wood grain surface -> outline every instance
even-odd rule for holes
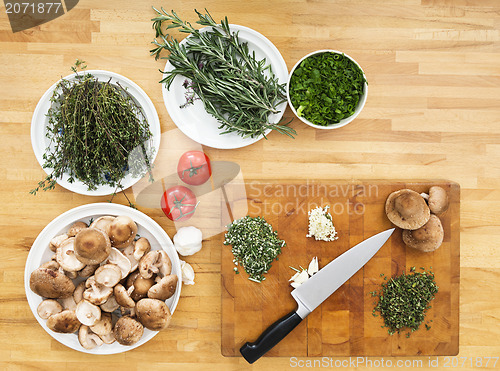
[[[322,358],[296,356],[295,363],[288,357],[265,357],[251,367],[240,357],[224,357],[221,353],[221,246],[216,238],[206,238],[202,251],[186,259],[196,271],[196,285],[185,287],[170,328],[139,348],[124,354],[98,357],[76,352],[56,342],[39,326],[26,301],[23,282],[24,265],[31,245],[44,226],[59,214],[76,206],[106,200],[110,197],[85,197],[60,188],[33,197],[29,192],[44,175],[31,149],[30,121],[37,102],[46,90],[62,76],[68,75],[76,57],[85,60],[90,68],[109,70],[126,76],[143,88],[151,98],[159,114],[163,134],[169,139],[176,128],[163,105],[159,71],[166,61],[156,61],[148,55],[154,33],[151,27],[152,5],[173,9],[184,18],[195,21],[194,9],[208,9],[217,21],[227,15],[231,22],[252,28],[268,37],[280,49],[289,69],[304,55],[318,49],[330,48],[348,53],[364,68],[369,84],[369,95],[365,108],[354,122],[338,130],[315,130],[295,120],[291,124],[298,132],[295,140],[276,134],[249,147],[235,150],[205,149],[213,161],[232,161],[240,165],[242,175],[248,179],[357,180],[372,179],[447,179],[459,183],[461,188],[460,321],[459,360],[463,371],[485,367],[488,357],[500,357],[500,127],[500,3],[496,0],[266,0],[242,1],[224,0],[151,2],[126,0],[81,0],[75,8],[60,18],[31,29],[13,34],[2,2],[0,6],[0,151],[2,162],[0,169],[0,244],[3,254],[0,262],[0,368],[6,370],[74,370],[89,369],[157,370],[242,369],[275,370],[294,368]],[[441,366],[452,359],[423,357],[395,358],[390,361],[414,361],[419,369],[436,370],[434,360]],[[172,237],[176,228],[158,211],[145,209]],[[112,202],[127,204],[120,193]],[[284,118],[293,118],[288,108]],[[355,369],[351,363],[341,369]],[[372,369],[364,363],[358,369]],[[350,361],[344,357],[331,360]]]
[[[391,223],[385,216],[385,200],[390,193],[407,187],[420,193],[427,192],[430,186],[438,185],[446,189],[450,200],[450,208],[440,216],[445,234],[443,245],[433,253],[423,253],[407,247],[403,244],[401,229],[397,229],[388,241],[371,260],[265,356],[403,356],[458,355],[459,331],[460,190],[458,184],[444,181],[418,182],[367,181],[361,182],[318,181],[313,183],[274,180],[270,182],[248,181],[247,186],[248,215],[264,217],[287,243],[262,283],[251,282],[241,266],[239,274],[235,274],[232,254],[230,248],[224,248],[222,254],[222,353],[227,356],[240,356],[239,349],[247,341],[253,342],[274,322],[298,307],[290,293],[293,289],[289,284],[290,277],[295,273],[290,267],[307,267],[313,257],[317,257],[321,268],[356,244],[381,231],[391,228]],[[383,325],[382,317],[373,317],[374,299],[369,293],[379,291],[384,279],[381,275],[390,277],[410,272],[411,266],[420,271],[421,267],[434,272],[439,291],[420,329],[407,338],[407,332],[390,336]],[[308,238],[308,211],[318,206],[324,207],[329,206],[338,235],[338,240],[327,242]],[[423,325],[428,323],[430,331]],[[233,200],[237,204],[242,200]]]

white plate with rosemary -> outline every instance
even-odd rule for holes
[[[224,132],[216,118],[206,112],[203,102],[195,97],[191,104],[187,103],[187,97],[190,93],[185,86],[187,79],[182,76],[176,76],[168,90],[166,84],[162,84],[164,102],[170,116],[178,128],[188,137],[201,144],[209,147],[221,149],[231,149],[244,147],[252,144],[264,138],[263,134],[252,138],[253,137],[243,137],[235,132],[222,134]],[[286,84],[288,76],[288,71],[285,61],[276,46],[264,36],[256,31],[247,27],[231,24],[229,29],[233,32],[238,32],[240,42],[248,44],[249,52],[255,54],[255,60],[266,59],[266,65],[270,65],[272,72],[278,80],[279,84]],[[277,123],[282,119],[287,103],[286,101],[281,103],[276,107],[279,112],[268,116],[268,122]],[[170,71],[174,69],[173,65],[168,61],[165,67],[165,71]],[[205,32],[213,27],[201,28],[200,32]],[[179,43],[185,45],[190,36]],[[266,136],[270,133],[271,129],[265,131]]]
[[[161,133],[159,118],[155,108],[151,100],[145,92],[136,84],[129,79],[116,73],[102,70],[85,70],[77,73],[80,75],[90,74],[100,82],[105,83],[109,81],[111,85],[120,85],[127,92],[129,96],[142,113],[140,120],[146,120],[151,136],[144,144],[150,155],[149,160],[152,165],[159,149]],[[54,141],[48,137],[49,118],[48,114],[51,107],[55,107],[57,103],[50,101],[60,81],[64,80],[69,81],[75,81],[78,74],[74,73],[65,77],[51,86],[44,94],[41,98],[36,107],[32,118],[31,127],[31,139],[33,150],[38,161],[48,176],[54,170],[50,167],[44,167],[45,162],[44,155],[50,150],[54,150]],[[73,182],[71,176],[66,170],[61,176],[55,179],[58,184],[66,189],[83,195],[100,196],[113,194],[118,187],[107,184],[99,184],[96,188],[92,190],[83,182],[77,178],[73,177]],[[120,188],[125,189],[133,185],[140,180],[141,176],[133,176],[131,172],[124,169],[122,178],[120,181]]]
[[[89,350],[82,347],[79,341],[77,333],[58,333],[47,328],[46,321],[37,314],[37,306],[42,302],[43,298],[35,293],[30,288],[30,274],[44,263],[51,260],[54,254],[48,246],[52,238],[66,232],[75,221],[84,221],[87,225],[91,221],[106,215],[115,216],[122,215],[130,217],[137,225],[137,234],[148,239],[152,250],[163,249],[169,256],[172,266],[172,274],[178,275],[178,281],[174,295],[165,301],[173,316],[181,293],[182,277],[180,263],[176,250],[171,240],[164,230],[152,219],[138,210],[122,205],[110,203],[94,203],[77,207],[67,211],[52,220],[40,233],[35,240],[28,254],[24,274],[25,291],[29,306],[34,316],[45,331],[56,340],[66,346],[78,351],[93,354],[113,354],[125,352],[140,346],[153,338],[158,332],[144,328],[144,333],[138,342],[127,347],[116,342],[110,344],[105,344]],[[170,331],[168,328],[162,331]]]

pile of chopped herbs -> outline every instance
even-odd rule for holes
[[[314,124],[324,126],[333,125],[353,115],[364,91],[365,78],[362,71],[357,64],[343,54],[332,52],[326,52],[313,55],[304,59],[294,71],[290,80],[289,93],[291,102],[299,117],[303,117]]]
[[[411,332],[418,330],[420,326],[425,320],[425,314],[427,310],[431,308],[430,303],[438,291],[438,287],[435,282],[433,272],[426,272],[423,267],[421,272],[416,272],[415,267],[411,267],[409,275],[404,273],[399,276],[391,278],[382,284],[382,289],[378,292],[374,291],[370,294],[379,298],[373,311],[373,315],[377,317],[377,310],[384,319],[384,327],[387,327],[390,334],[398,333],[409,330],[406,336],[409,337]],[[426,322],[425,326],[428,331],[430,327]]]
[[[52,170],[30,193],[34,194],[41,189],[48,190],[55,188],[56,180],[69,173],[68,182],[72,183],[77,179],[86,185],[89,190],[96,190],[101,184],[119,188],[121,180],[129,173],[134,177],[142,176],[147,172],[151,173],[150,159],[153,149],[146,143],[152,136],[145,116],[141,108],[119,82],[101,81],[91,74],[76,70],[79,66],[83,71],[82,61],[78,60],[72,69],[76,74],[73,79],[63,79],[58,83],[50,100],[52,104],[47,114],[48,120],[46,136],[51,141],[43,156],[44,162],[43,167]]]
[[[290,123],[274,123],[269,120],[270,115],[279,113],[278,105],[286,101],[285,85],[280,83],[265,59],[257,59],[255,53],[250,51],[247,42],[241,42],[237,32],[231,32],[227,17],[217,24],[208,12],[202,14],[195,10],[199,19],[196,23],[211,28],[201,32],[189,23],[180,19],[173,10],[170,14],[163,9],[159,10],[153,8],[158,16],[152,19],[157,38],[152,42],[156,47],[150,51],[158,59],[164,50],[169,52],[168,57],[160,57],[169,60],[174,69],[163,72],[165,76],[160,82],[170,87],[174,79],[178,76],[189,79],[182,84],[192,90],[203,103],[205,110],[217,120],[224,134],[233,132],[243,137],[264,136],[268,128],[293,137],[296,131],[286,125]],[[168,22],[166,29],[179,28],[180,32],[190,34],[185,43],[181,44],[170,35],[165,33],[163,27],[164,22]],[[185,107],[197,99],[187,91],[186,102],[181,108]]]
[[[277,232],[272,229],[274,228],[261,217],[254,217],[246,216],[242,218],[234,221],[228,226],[228,231],[225,236],[224,245],[232,245],[233,261],[236,266],[234,269],[236,273],[239,273],[237,266],[240,264],[249,275],[249,279],[256,282],[260,282],[265,280],[264,274],[268,272],[271,267],[271,263],[276,259],[277,260],[282,248],[286,245],[285,241],[278,238]]]

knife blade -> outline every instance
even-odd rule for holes
[[[255,342],[251,343],[247,342],[240,349],[240,353],[249,363],[253,363],[271,349],[297,326],[300,322],[340,287],[370,260],[385,243],[396,229],[393,228],[388,230],[381,232],[365,240],[351,248],[329,263],[291,293],[298,305],[297,310],[291,312],[274,323],[267,329],[262,334]]]

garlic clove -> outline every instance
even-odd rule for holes
[[[302,284],[300,284],[296,282],[291,282],[290,286],[291,285],[293,288],[297,288]]]
[[[306,270],[304,270],[300,272],[300,273],[294,281],[295,282],[301,284],[305,282],[306,282],[309,277],[309,276]]]
[[[291,281],[295,281],[296,277],[297,278],[299,274],[299,272],[297,272],[289,279],[289,283]]]
[[[195,284],[194,279],[195,275],[192,266],[184,261],[180,260],[181,265],[182,279],[182,283],[186,285],[193,285]]]
[[[308,267],[307,271],[310,277],[311,276],[318,272],[319,268],[318,261],[317,257],[314,257],[311,261]]]

